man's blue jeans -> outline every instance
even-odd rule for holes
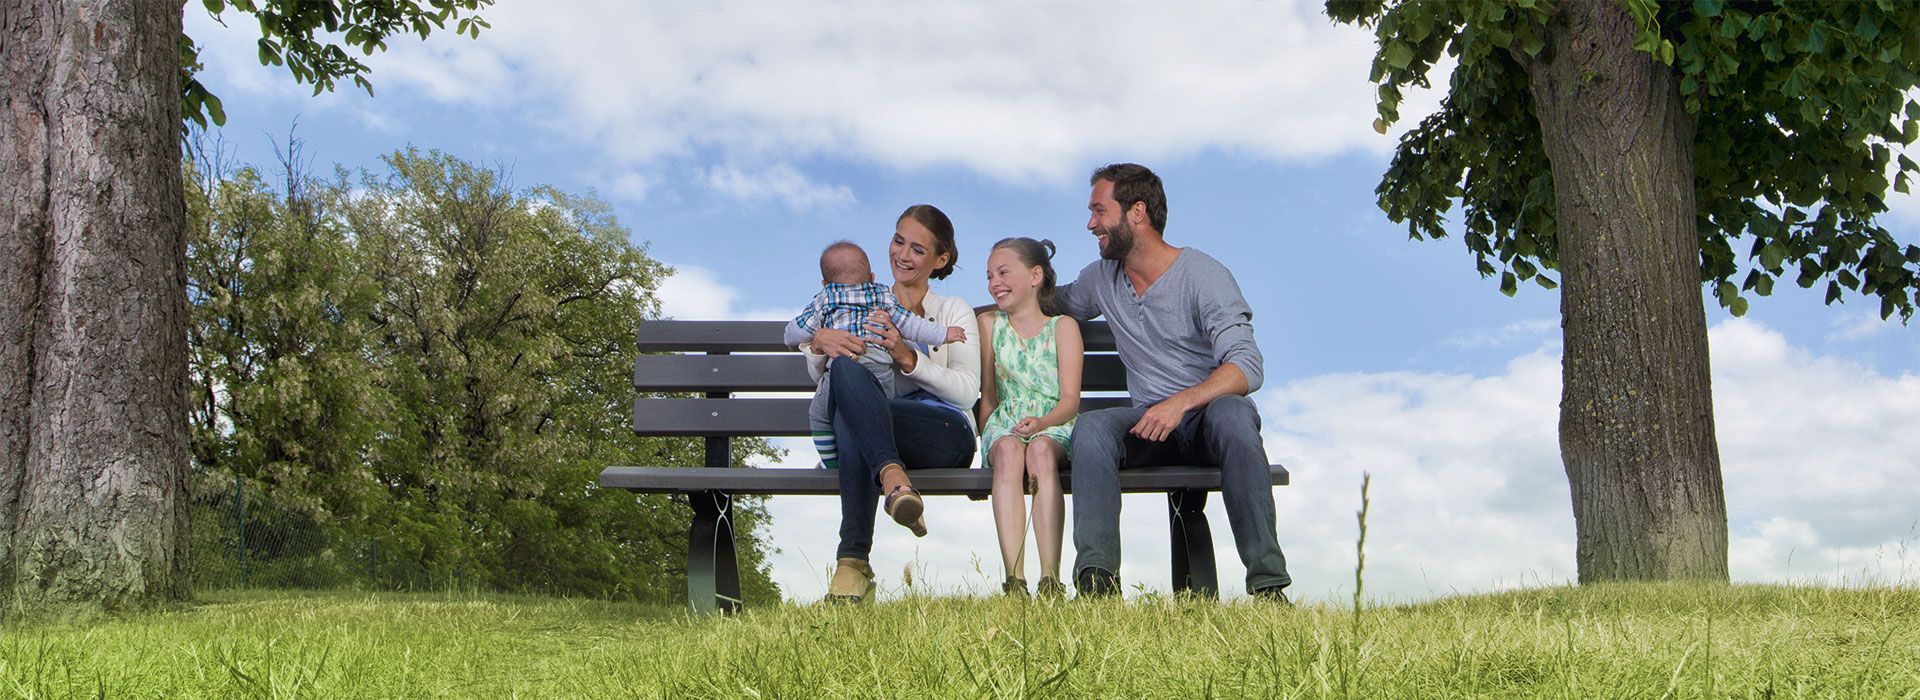
[[[969,466],[977,449],[977,441],[964,415],[952,409],[903,398],[889,398],[873,375],[851,358],[832,359],[829,374],[833,430],[839,455],[839,479],[842,516],[837,557],[867,560],[870,556],[880,493],[877,478],[879,468],[890,463],[901,463],[906,469],[937,468],[961,468]]]
[[[1218,466],[1222,473],[1221,494],[1240,557],[1247,570],[1247,591],[1291,584],[1276,533],[1276,519],[1269,465],[1259,434],[1259,416],[1250,398],[1229,394],[1187,414],[1164,442],[1149,442],[1127,433],[1148,410],[1142,407],[1104,409],[1080,414],[1073,433],[1071,470],[1076,574],[1092,566],[1118,574],[1121,560],[1119,517],[1121,503],[1117,470],[1129,467],[1181,465]]]

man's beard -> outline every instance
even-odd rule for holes
[[[1100,254],[1103,259],[1118,261],[1123,261],[1130,252],[1134,244],[1134,231],[1129,221],[1123,217],[1119,222],[1102,230],[1101,234],[1106,238],[1106,245],[1101,247]]]

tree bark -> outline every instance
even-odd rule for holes
[[[1539,58],[1518,57],[1525,66],[1554,182],[1564,340],[1560,443],[1574,508],[1579,578],[1584,583],[1611,580],[1727,579],[1727,520],[1713,417],[1704,305],[1701,290],[1693,163],[1694,121],[1681,107],[1673,71],[1632,47],[1637,27],[1620,3],[1609,0],[1572,0],[1559,7]]]
[[[0,227],[0,428],[0,577],[17,603],[31,607],[76,603],[116,610],[188,594],[185,237],[179,138],[181,2],[177,0],[0,0]]]

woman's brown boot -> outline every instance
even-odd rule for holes
[[[838,558],[824,601],[831,603],[854,603],[869,602],[875,589],[874,575],[868,561],[849,557]]]

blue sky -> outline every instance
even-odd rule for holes
[[[1260,401],[1269,455],[1295,469],[1296,485],[1275,492],[1299,595],[1349,596],[1360,472],[1374,473],[1368,591],[1390,600],[1565,581],[1572,576],[1572,523],[1554,435],[1558,392],[1558,293],[1526,287],[1513,299],[1479,276],[1459,241],[1412,242],[1375,207],[1372,193],[1397,137],[1372,133],[1371,35],[1326,22],[1315,3],[1093,4],[685,3],[505,2],[485,14],[495,27],[479,38],[396,39],[390,52],[369,58],[378,96],[347,90],[317,97],[255,60],[249,20],[222,27],[190,4],[187,31],[204,45],[205,83],[223,98],[229,118],[222,135],[243,161],[268,165],[293,122],[315,163],[377,169],[379,156],[411,144],[510,170],[515,184],[599,192],[652,255],[680,271],[660,292],[668,314],[684,318],[787,318],[818,284],[812,258],[831,239],[881,246],[901,208],[923,201],[943,208],[959,228],[960,270],[936,288],[984,304],[983,255],[991,241],[1014,234],[1054,239],[1061,247],[1056,263],[1068,276],[1096,255],[1085,226],[1086,174],[1104,162],[1132,160],[1154,167],[1168,184],[1170,242],[1205,249],[1232,267],[1251,304],[1268,371]],[[1741,580],[1911,580],[1920,568],[1903,554],[1920,536],[1914,485],[1920,472],[1920,330],[1878,319],[1874,302],[1824,307],[1816,291],[1784,285],[1738,321],[1709,304],[1718,426],[1733,523],[1733,575]],[[884,523],[874,558],[885,591],[900,592],[900,568],[917,568],[917,587],[984,593],[1000,575],[985,504],[937,498],[928,516],[935,534],[920,542]],[[836,508],[830,498],[774,498],[776,578],[796,601],[822,594]],[[1164,506],[1142,495],[1126,501],[1127,581],[1165,589]],[[1893,194],[1888,224],[1904,242],[1920,241],[1920,198]],[[1219,512],[1215,516],[1223,578],[1234,595],[1241,572]],[[1410,123],[1438,101],[1425,93],[1402,108]],[[795,442],[790,464],[811,463],[810,449]]]

